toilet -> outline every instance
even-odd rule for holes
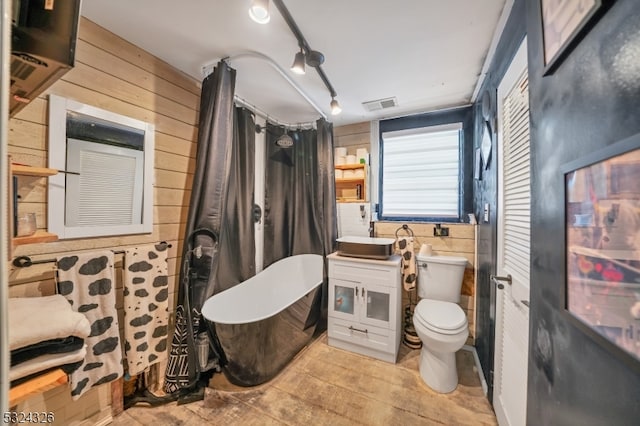
[[[429,256],[418,254],[416,258],[419,270],[418,275],[418,295],[421,300],[414,309],[413,323],[418,336],[423,343],[419,363],[419,370],[422,378],[427,385],[434,390],[441,393],[450,393],[457,387],[458,381],[456,366],[455,353],[462,348],[467,339],[469,334],[467,318],[462,308],[458,305],[464,273],[467,263],[466,258],[449,256]]]

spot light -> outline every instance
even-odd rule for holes
[[[297,74],[305,74],[305,56],[302,47],[298,53],[296,53],[294,61],[291,67],[291,71],[292,71]]]
[[[265,24],[270,21],[269,6],[269,0],[252,0],[251,5],[249,9],[249,16],[256,22],[261,24]]]
[[[330,104],[331,110],[331,114],[333,115],[337,115],[341,113],[342,109],[339,104],[335,97],[333,97],[331,102]]]

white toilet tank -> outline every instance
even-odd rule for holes
[[[459,303],[462,283],[465,269],[467,264],[467,259],[463,257],[447,256],[427,256],[419,254],[416,256],[418,269],[418,296],[423,299],[431,299],[450,302]]]

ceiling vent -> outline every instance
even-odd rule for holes
[[[366,110],[371,112],[394,107],[398,105],[397,101],[395,97],[380,99],[371,101],[363,102],[362,104]]]

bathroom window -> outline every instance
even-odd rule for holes
[[[399,219],[434,220],[458,220],[460,216],[462,137],[462,123],[447,124],[388,131],[381,130],[381,159],[380,163],[381,185],[380,197],[381,217],[388,220]]]
[[[50,95],[49,152],[49,167],[68,172],[49,177],[49,197],[48,210],[49,230],[62,238],[77,238],[145,233],[151,233],[153,224],[153,190],[152,183],[153,169],[154,125],[60,97]]]

